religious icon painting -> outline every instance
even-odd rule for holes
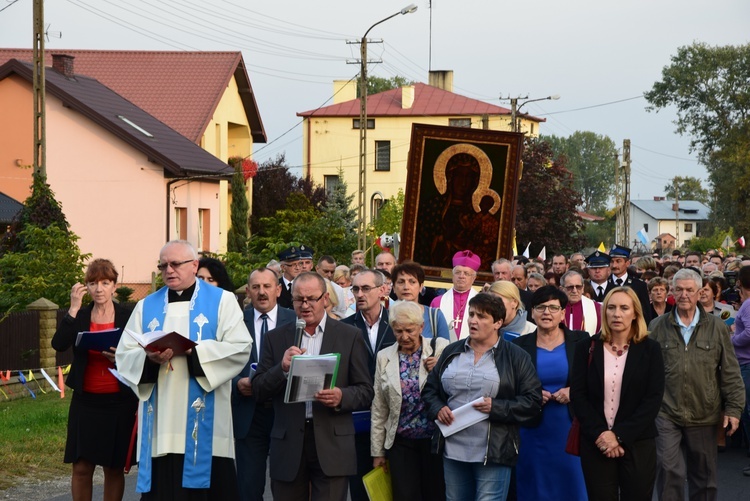
[[[501,257],[511,258],[516,208],[516,200],[521,172],[521,157],[524,135],[520,133],[420,124],[414,124],[412,129],[399,260],[411,259],[422,264],[428,277],[450,277],[452,256],[457,252],[468,249],[480,256],[482,262],[477,281],[492,281],[490,263]]]

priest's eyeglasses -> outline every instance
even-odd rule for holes
[[[547,310],[548,310],[552,313],[556,313],[562,310],[562,307],[559,305],[537,305],[533,307],[534,310],[539,313],[543,313]]]
[[[351,289],[352,293],[356,294],[357,293],[362,292],[366,294],[373,290],[379,288],[374,286],[365,285],[363,286],[352,286]]]
[[[157,269],[161,271],[165,271],[170,265],[173,270],[179,269],[178,268],[183,265],[194,261],[194,259],[187,259],[189,260],[179,261],[173,261],[165,263],[161,263],[157,265]]]
[[[319,297],[315,298],[304,298],[296,297],[292,299],[293,303],[300,305],[307,303],[311,306],[313,306],[320,300],[321,300],[326,293],[326,291],[324,291]]]

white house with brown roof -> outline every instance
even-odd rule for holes
[[[218,246],[221,210],[220,182],[233,171],[226,163],[95,79],[76,72],[70,60],[59,57],[46,72],[47,180],[59,201],[83,252],[113,260],[121,274],[121,279],[128,284],[149,284],[163,243],[172,238],[183,238],[194,242],[200,249],[213,250]],[[30,169],[21,168],[31,155],[33,122],[32,105],[32,65],[13,59],[0,66],[0,160],[0,179],[30,176]]]
[[[248,74],[240,52],[136,51],[59,49],[55,53],[73,57],[75,72],[95,79],[223,162],[234,156],[248,157],[253,153],[253,144],[266,142],[266,135]],[[9,172],[7,176],[3,175],[3,192],[22,202],[29,193],[31,171],[25,167],[32,163],[32,128],[27,128],[27,137],[19,138],[25,148],[13,155],[1,154],[10,143],[9,139],[0,137],[0,173]],[[229,225],[229,207],[231,196],[226,175],[218,177],[218,203],[211,217],[211,231],[214,235],[205,251],[222,252],[226,249],[226,237]],[[205,229],[201,214],[175,202],[170,208],[169,219],[173,225],[177,221],[191,235],[201,234]],[[0,49],[0,65],[11,59],[30,62],[33,55],[31,49]],[[49,51],[45,55],[45,66],[52,66],[53,54]],[[195,245],[205,247],[200,240],[190,239]],[[54,141],[53,135],[48,131],[48,141]],[[245,195],[250,199],[250,183]],[[31,111],[32,102],[29,97],[28,106]]]
[[[454,93],[452,72],[430,72],[430,85],[419,83],[367,96],[367,181],[365,197],[367,205],[375,193],[386,199],[396,195],[406,184],[407,162],[412,124],[417,123],[511,131],[511,110]],[[342,171],[350,193],[357,193],[359,174],[359,131],[360,101],[356,96],[356,80],[334,82],[334,105],[297,113],[303,120],[303,174],[329,189],[338,181],[339,170]],[[520,130],[534,136],[539,135],[539,124],[545,120],[523,114]],[[377,207],[366,207],[367,221],[370,221],[371,208],[377,211]]]

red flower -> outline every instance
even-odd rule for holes
[[[249,178],[253,178],[257,173],[258,169],[258,165],[255,161],[248,158],[242,159],[242,170],[244,179],[246,182]]]

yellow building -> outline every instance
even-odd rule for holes
[[[376,215],[380,200],[395,196],[406,184],[407,162],[412,124],[417,123],[511,131],[511,110],[453,93],[453,77],[450,71],[432,71],[430,75],[430,85],[419,83],[367,96],[367,143],[365,200],[366,204],[366,220],[370,223],[372,213]],[[329,190],[337,181],[340,170],[350,193],[357,193],[359,173],[359,133],[360,102],[356,95],[357,81],[334,81],[334,104],[323,108],[298,113],[303,119],[303,174]],[[520,118],[520,131],[536,137],[539,133],[539,124],[545,120],[523,114]]]

